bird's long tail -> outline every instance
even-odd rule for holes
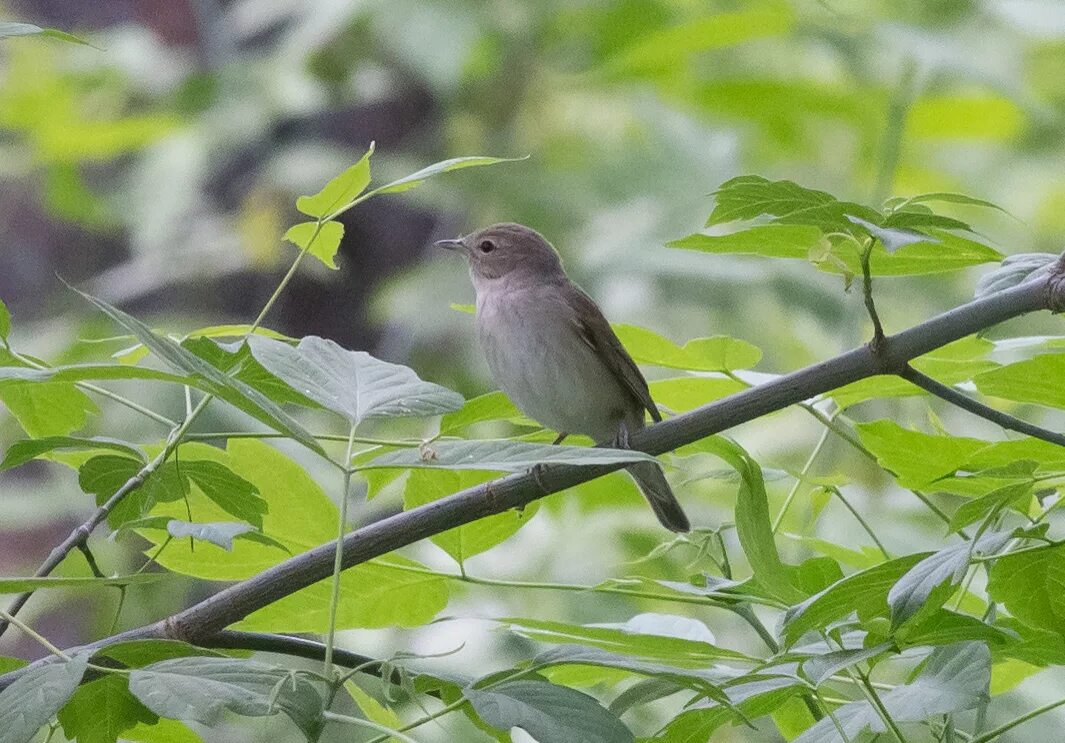
[[[675,532],[689,532],[691,527],[688,519],[671,489],[660,466],[649,462],[644,462],[631,465],[626,468],[638,485],[651,506],[660,523],[668,529]]]

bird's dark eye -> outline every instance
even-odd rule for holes
[[[488,253],[494,250],[496,246],[491,240],[484,240],[479,243],[478,249],[483,253]]]

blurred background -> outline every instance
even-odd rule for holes
[[[416,369],[421,376],[473,396],[493,389],[474,343],[471,317],[448,307],[473,299],[462,261],[433,252],[430,242],[497,221],[520,221],[538,229],[561,250],[571,276],[599,300],[610,320],[647,326],[679,342],[718,333],[744,338],[765,350],[759,371],[785,372],[859,344],[869,332],[859,296],[802,262],[717,257],[666,248],[664,243],[700,230],[720,182],[746,172],[793,180],[847,199],[876,203],[891,195],[955,190],[1000,204],[1009,214],[956,207],[1002,252],[1061,251],[1065,219],[1065,5],[1058,0],[551,0],[529,3],[512,0],[0,0],[0,17],[76,32],[94,47],[30,37],[0,40],[0,294],[14,316],[13,345],[50,361],[107,357],[123,343],[73,344],[117,333],[57,281],[57,275],[169,332],[253,319],[295,254],[279,237],[296,220],[295,196],[312,193],[376,142],[373,179],[379,184],[450,156],[487,155],[529,159],[441,176],[412,193],[381,197],[347,212],[338,272],[305,263],[266,324],[290,335],[318,334]],[[680,549],[633,564],[665,538],[628,485],[615,479],[624,508],[603,509],[594,494],[554,496],[517,536],[466,566],[472,574],[589,583],[635,572],[677,578],[701,568],[694,550]],[[39,461],[0,476],[0,574],[28,575],[92,505],[68,469]],[[907,551],[942,543],[942,530],[880,471],[831,441],[814,472],[846,475],[847,489],[892,550]],[[486,673],[530,648],[467,618],[414,630],[347,632],[345,642],[367,655],[464,649],[434,666]],[[455,589],[449,617],[550,616],[577,621],[622,621],[643,607],[589,595]],[[880,311],[890,332],[970,298],[977,271],[877,281]],[[115,595],[54,593],[35,597],[26,617],[61,647],[104,634],[114,616]],[[788,411],[734,433],[766,467],[798,470],[820,435],[816,422]],[[727,522],[735,486],[703,464],[674,479],[695,522]],[[156,618],[213,590],[189,580],[186,592],[139,587],[127,597],[123,626]],[[161,433],[152,422],[103,401],[85,431],[152,443]],[[896,417],[902,425],[925,426],[930,403],[912,400],[857,409],[856,418]],[[812,528],[827,538],[861,546],[846,510],[832,503]],[[701,615],[729,647],[758,647],[734,617]],[[942,425],[955,434],[997,436],[987,424],[934,405]],[[180,392],[151,386],[156,398],[115,386],[167,415],[182,415]],[[127,545],[100,545],[105,571],[139,565]],[[0,654],[34,657],[40,648],[10,632],[0,642]],[[1053,697],[1044,674],[1024,688],[1032,707]],[[1026,320],[994,332],[1035,334],[1052,328],[1048,320]],[[16,421],[0,412],[0,443],[25,437]],[[775,740],[745,728],[724,729],[719,740]],[[427,544],[412,555],[446,569],[448,560]],[[1033,738],[1059,724],[1048,714],[1023,730]],[[254,740],[265,724],[242,727],[225,740]],[[398,504],[394,498],[357,511],[359,520]],[[796,532],[813,517],[806,506],[794,510]],[[452,732],[425,728],[426,739],[459,740]],[[777,504],[792,483],[770,482]]]

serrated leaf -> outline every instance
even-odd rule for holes
[[[229,658],[192,657],[165,660],[131,672],[129,679],[129,690],[145,706],[160,717],[199,722],[211,726],[219,723],[224,709],[245,716],[268,716],[283,712],[288,715],[305,736],[314,740],[323,726],[322,714],[324,702],[317,689],[307,680],[288,671],[253,661]]]
[[[420,448],[409,448],[389,452],[363,465],[364,469],[397,467],[402,468],[419,468],[523,472],[538,464],[550,464],[576,466],[591,466],[655,460],[652,456],[638,451],[607,448],[538,444],[508,439],[485,439],[464,441],[437,441]]]
[[[469,167],[476,167],[506,162],[515,162],[527,159],[526,157],[520,158],[501,158],[478,156],[469,156],[449,159],[434,164],[373,190],[372,195],[400,192],[408,190],[418,186],[428,179],[439,174]]]
[[[334,220],[322,223],[314,222],[303,222],[289,228],[282,238],[302,249],[306,249],[309,253],[317,258],[330,269],[337,270],[335,258],[344,235],[344,224]]]
[[[514,727],[521,728],[538,740],[554,743],[634,743],[634,736],[617,717],[601,706],[594,698],[570,688],[549,683],[545,681],[518,679],[497,684],[485,689],[467,688],[462,692],[479,717],[490,725],[504,732]]]
[[[773,224],[753,227],[723,235],[695,234],[667,243],[667,247],[719,254],[745,254],[779,258],[806,260],[811,250],[816,246],[827,243],[820,229],[814,226]]]
[[[648,364],[695,371],[722,372],[754,368],[762,357],[761,350],[746,341],[726,336],[717,336],[691,340],[680,346],[652,331],[634,325],[612,325],[614,330],[634,360]]]
[[[990,652],[982,643],[968,642],[938,648],[930,655],[919,676],[911,683],[898,686],[880,694],[880,699],[891,718],[897,722],[919,722],[936,715],[950,714],[974,708],[988,701],[991,666]],[[835,711],[835,717],[850,740],[856,740],[865,729],[877,733],[887,732],[882,718],[869,702],[862,700],[843,705]],[[837,743],[843,740],[836,728],[834,721],[826,717],[796,738],[794,743]]]
[[[989,201],[958,193],[943,192],[923,193],[905,200],[909,203],[941,202],[988,208],[1007,213],[1002,207]]]
[[[1006,256],[998,267],[983,275],[977,282],[974,292],[974,298],[980,299],[1022,284],[1055,263],[1059,256],[1052,253],[1019,253]]]
[[[274,430],[285,434],[317,453],[324,453],[319,443],[294,420],[264,395],[246,384],[226,375],[173,340],[156,334],[147,325],[101,300],[71,287],[76,292],[95,306],[114,321],[131,332],[160,359],[172,367],[202,380],[201,388],[235,406],[264,423]]]
[[[737,177],[723,183],[715,193],[717,204],[706,222],[708,226],[739,220],[749,220],[765,215],[771,216],[783,224],[811,225],[828,232],[849,230],[850,224],[846,215],[854,215],[873,222],[879,222],[881,217],[876,210],[855,203],[839,201],[829,193],[803,187],[791,181],[770,181],[760,176],[749,175]]]
[[[9,447],[0,466],[0,471],[15,467],[51,451],[68,449],[83,450],[107,449],[138,457],[142,462],[146,462],[143,452],[133,444],[115,439],[103,437],[94,437],[52,436],[18,441]]]
[[[372,141],[367,151],[356,163],[331,180],[314,196],[300,196],[296,202],[297,209],[304,214],[321,219],[328,217],[349,203],[362,193],[371,182],[370,159],[376,146]]]
[[[108,516],[108,523],[113,527],[117,527],[128,521],[144,516],[158,503],[185,499],[188,491],[187,481],[182,475],[178,465],[172,460],[162,465],[141,484],[125,496],[112,510]],[[102,505],[130,480],[139,474],[144,466],[142,461],[116,455],[105,454],[93,457],[82,464],[79,470],[79,485],[84,492],[95,495],[97,505]]]
[[[179,467],[180,473],[197,485],[204,494],[227,513],[249,524],[258,529],[262,528],[263,516],[268,510],[268,504],[259,495],[257,487],[241,477],[221,463],[205,460],[183,461]]]
[[[1055,546],[1015,555],[1008,555],[995,561],[989,570],[988,593],[993,600],[1005,605],[1012,615],[1034,627],[1065,634],[1065,547]]]
[[[27,671],[0,693],[0,728],[3,732],[5,743],[29,743],[37,733],[67,702],[78,687],[86,670],[90,653],[78,653],[71,656],[69,660],[57,660]]]
[[[89,415],[99,411],[90,398],[67,380],[61,381],[51,378],[50,374],[28,367],[5,349],[0,349],[0,399],[30,437],[36,438],[65,435],[84,426]]]
[[[422,380],[408,367],[381,361],[364,352],[349,351],[331,341],[314,336],[307,336],[295,348],[273,339],[256,338],[249,341],[253,356],[269,371],[299,392],[330,410],[344,416],[353,427],[369,417],[430,416],[457,410],[463,405],[463,398],[451,390]]]

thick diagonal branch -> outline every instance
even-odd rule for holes
[[[1065,308],[1065,259],[1053,274],[958,307],[884,340],[875,354],[865,346],[749,389],[632,434],[630,443],[634,448],[654,454],[666,452],[867,377],[885,373],[935,349],[1006,320],[1038,310]],[[513,475],[463,491],[357,529],[343,539],[343,568],[349,568],[447,530],[513,508],[520,508],[544,496],[617,470],[621,466],[547,467],[535,478],[529,474]],[[93,643],[93,648],[129,639],[168,638],[196,643],[208,640],[229,625],[278,600],[331,575],[336,544],[331,542],[285,561],[253,577],[229,587],[170,618]],[[12,683],[25,669],[0,677],[0,690]]]

